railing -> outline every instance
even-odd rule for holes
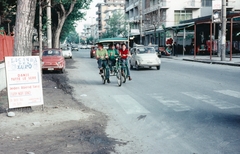
[[[201,1],[195,0],[189,0],[184,3],[186,3],[185,8],[200,8],[201,6]]]
[[[160,2],[160,4],[155,5],[145,9],[144,11],[143,9],[143,13],[146,14],[150,13],[151,12],[156,11],[156,10],[165,8],[166,9],[170,7],[170,2],[172,1],[164,1]]]
[[[126,7],[126,11],[128,11],[134,7],[134,6],[138,6],[139,2],[139,0],[134,0],[130,3],[126,3],[125,5]]]
[[[233,7],[237,4],[235,4],[236,0],[228,0],[228,2],[226,2],[226,6],[229,7]]]

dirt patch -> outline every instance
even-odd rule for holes
[[[68,81],[66,74],[61,74],[57,72],[50,73],[43,74],[44,112],[40,106],[23,109],[14,109],[16,116],[11,118],[6,116],[7,100],[7,93],[6,89],[0,92],[0,128],[1,132],[0,137],[0,154],[10,153],[15,154],[23,154],[29,152],[33,152],[36,154],[57,154],[55,153],[64,154],[68,153],[95,154],[102,154],[115,153],[114,148],[116,144],[125,144],[112,138],[108,138],[105,132],[108,117],[100,112],[88,108],[81,103],[76,101],[72,96],[72,87],[68,85],[67,81]],[[71,59],[67,60],[68,67],[74,62],[68,62]]]

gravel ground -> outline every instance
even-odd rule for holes
[[[0,131],[1,129],[0,138],[0,154],[4,154],[8,153],[15,154],[22,154],[32,152],[36,154],[57,154],[55,153],[64,154],[69,153],[92,154],[101,154],[116,153],[114,149],[115,145],[123,145],[127,144],[108,137],[105,131],[107,123],[108,117],[97,111],[88,108],[81,103],[76,101],[72,96],[72,87],[68,85],[67,73],[63,74],[57,72],[43,73],[44,112],[40,106],[11,109],[11,111],[15,112],[16,116],[12,117],[6,117],[7,99],[7,93],[6,89],[0,92]],[[71,65],[75,61],[71,59],[67,59],[67,69],[72,67]]]

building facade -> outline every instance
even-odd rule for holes
[[[125,1],[123,0],[105,0],[104,3],[98,3],[96,6],[98,9],[96,13],[97,15],[96,22],[97,20],[98,30],[98,36],[101,37],[102,33],[104,33],[105,32],[107,27],[106,23],[106,19],[109,15],[109,11],[114,10],[119,10],[124,9],[124,7]]]
[[[148,45],[149,43],[162,45],[165,44],[165,39],[169,37],[174,38],[174,33],[169,32],[165,33],[164,30],[165,27],[170,27],[178,25],[182,21],[186,20],[193,19],[205,16],[212,15],[212,0],[154,0],[126,0],[125,7],[125,13],[129,20],[135,22],[131,28],[138,33],[132,34],[130,35],[135,35],[134,37],[138,39],[133,40],[137,43]],[[240,1],[236,0],[227,0],[227,11],[240,11]]]

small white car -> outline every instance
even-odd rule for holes
[[[132,69],[134,66],[138,71],[138,69],[142,67],[142,68],[146,67],[150,68],[155,67],[158,69],[156,70],[160,70],[161,60],[158,56],[154,48],[153,47],[145,46],[139,46],[137,47],[133,47],[130,52],[131,52],[132,55],[130,59],[130,68]]]
[[[64,58],[68,58],[72,59],[72,52],[70,47],[68,47],[60,49],[62,50],[63,56]]]

